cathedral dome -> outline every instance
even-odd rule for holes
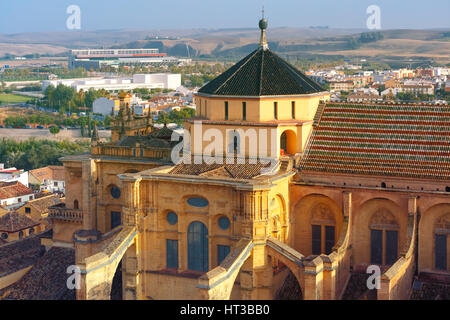
[[[265,33],[268,25],[267,20],[263,18],[259,21],[259,26],[261,30],[261,42],[259,48],[240,61],[222,74],[205,85],[197,93],[201,95],[226,96],[254,97],[267,96],[299,95],[319,93],[327,91],[323,87],[308,77],[286,61],[276,54],[268,49]]]
[[[325,89],[273,52],[260,47],[249,55],[219,76],[208,83],[197,92],[201,94],[225,96],[266,96],[295,95],[312,94],[326,91]]]

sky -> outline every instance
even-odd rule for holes
[[[81,12],[81,30],[90,31],[99,30],[136,29],[156,30],[163,29],[220,28],[239,28],[256,27],[261,15],[261,10],[263,1],[270,27],[294,27],[327,26],[331,28],[366,28],[366,22],[369,15],[365,12],[370,5],[376,5],[380,7],[382,29],[415,29],[450,28],[450,0],[307,0],[140,0],[0,0],[0,33],[68,31],[66,23],[70,15],[65,12],[70,5],[78,5]]]

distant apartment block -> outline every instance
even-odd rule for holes
[[[354,89],[354,84],[352,80],[346,80],[342,81],[331,81],[329,82],[331,91],[349,91]]]
[[[383,97],[372,93],[363,93],[359,92],[357,93],[349,94],[347,98],[347,101],[350,102],[381,102],[383,101]]]
[[[96,70],[103,66],[110,66],[117,67],[120,65],[145,64],[159,64],[178,63],[189,62],[191,59],[179,59],[174,57],[170,57],[165,53],[160,53],[158,49],[84,49],[82,50],[71,50],[68,63],[69,69],[72,69],[80,67],[84,68],[88,70],[92,69]]]

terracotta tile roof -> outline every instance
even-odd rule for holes
[[[34,192],[21,183],[17,181],[13,182],[0,182],[0,199],[8,199],[27,195],[31,195],[35,193]]]
[[[54,195],[49,195],[51,196],[42,197],[38,199],[32,200],[27,202],[26,206],[30,206],[34,208],[40,212],[42,214],[48,212],[48,208],[57,204],[61,203],[61,199],[58,197]]]
[[[66,285],[68,275],[66,271],[69,266],[75,264],[75,253],[73,249],[53,247],[38,260],[29,272],[22,277],[19,281],[8,287],[0,290],[0,298],[6,300],[75,300],[75,290],[69,290]]]
[[[245,159],[245,163],[238,163],[236,159],[230,159],[231,164],[227,164],[227,159],[225,159],[222,164],[209,164],[205,163],[197,164],[193,163],[189,164],[179,164],[168,173],[175,175],[188,175],[223,178],[244,179],[253,179],[259,176],[261,176],[265,168],[270,168],[271,163],[263,163],[258,160],[255,164]],[[276,169],[280,168],[278,163]]]
[[[65,179],[64,167],[62,166],[48,166],[46,167],[45,167],[33,170],[30,170],[30,173],[35,177],[41,181],[41,184],[45,178],[47,181],[48,179],[56,181],[64,181]]]
[[[41,255],[41,243],[40,238],[36,236],[25,238],[25,239],[4,244],[0,246],[0,277],[20,270],[34,264],[38,260]]]
[[[33,227],[39,225],[39,223],[29,218],[24,215],[14,211],[13,212],[9,212],[4,215],[0,217],[0,232],[16,232]]]
[[[173,133],[174,131],[170,129],[165,125],[161,128],[154,131],[149,134],[149,136],[154,138],[168,140],[170,141]]]
[[[250,54],[232,67],[200,89],[197,93],[226,96],[267,96],[308,94],[326,91],[321,86],[284,60],[272,51],[259,48]]]
[[[362,104],[340,103],[328,103],[319,111],[312,134],[300,165],[301,172],[318,172],[388,176],[439,179],[450,179],[450,106]]]

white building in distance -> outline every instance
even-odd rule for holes
[[[103,97],[96,99],[93,103],[93,114],[111,115],[113,109],[114,107],[114,115],[117,115],[120,110],[120,99],[111,97]],[[134,109],[135,115],[142,116],[147,114],[150,108],[150,104],[148,101],[140,99],[140,98],[133,94],[130,100],[131,105]]]
[[[3,164],[0,164],[0,182],[20,182],[27,187],[29,186],[28,174],[29,173],[25,171],[14,167],[5,169]]]
[[[73,79],[47,80],[42,81],[42,89],[44,92],[49,85],[56,87],[60,84],[74,88],[78,92],[81,90],[87,91],[91,88],[96,90],[103,89],[109,91],[117,91],[121,90],[128,91],[140,88],[153,89],[168,89],[175,90],[181,86],[181,74],[161,73],[156,74],[136,74],[131,78],[95,78]]]

